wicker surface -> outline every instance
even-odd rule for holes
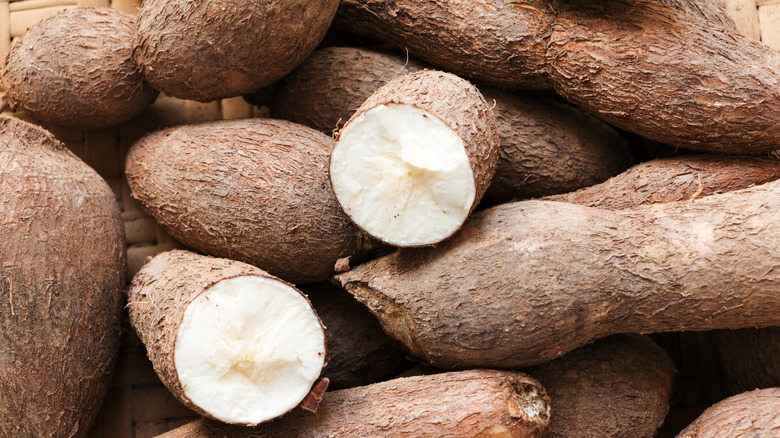
[[[206,104],[161,96],[156,103],[140,116],[120,126],[96,131],[75,131],[52,129],[54,133],[107,180],[115,192],[122,208],[128,243],[128,279],[136,272],[147,257],[178,246],[176,242],[160,229],[130,197],[127,185],[122,176],[122,166],[124,155],[132,143],[143,134],[162,127],[211,120],[260,116],[260,110],[247,104],[240,97]],[[89,438],[141,438],[152,437],[185,423],[197,416],[173,398],[156,376],[141,344],[126,323],[118,363],[110,390],[97,422],[89,434]],[[0,0],[0,62],[4,62],[13,37],[23,34],[32,24],[61,10],[77,6],[108,6],[132,13],[137,12],[141,0]],[[741,32],[780,51],[780,0],[726,0],[727,6]],[[679,414],[682,426],[695,412],[690,415]],[[25,114],[13,114],[25,119]]]

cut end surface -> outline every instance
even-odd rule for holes
[[[253,425],[278,417],[297,406],[306,396],[319,376],[324,365],[325,355],[324,331],[319,319],[304,296],[291,286],[277,280],[255,276],[242,276],[218,282],[192,301],[186,310],[178,330],[175,352],[175,366],[185,395],[192,402],[214,418],[224,422]]]
[[[330,176],[335,195],[346,213],[358,226],[377,239],[396,246],[423,246],[438,243],[456,232],[465,220],[475,200],[476,188],[474,177],[462,138],[442,120],[425,110],[411,105],[389,104],[375,107],[354,119],[342,131],[331,155]]]

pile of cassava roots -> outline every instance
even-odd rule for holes
[[[117,356],[123,311],[143,344],[160,380],[182,404],[204,418],[167,432],[163,437],[673,437],[780,437],[780,225],[780,53],[740,35],[720,0],[146,0],[136,17],[111,9],[73,7],[39,22],[14,41],[2,71],[3,102],[13,111],[0,125],[0,437],[84,437],[104,401]],[[156,254],[126,283],[126,244],[119,204],[105,181],[65,147],[50,129],[100,129],[134,121],[160,94],[203,102],[242,96],[270,117],[237,119],[168,127],[141,136],[127,150],[123,171],[133,196],[157,224],[186,248]],[[697,370],[716,366],[721,389],[696,398]],[[37,125],[12,116],[24,113]]]

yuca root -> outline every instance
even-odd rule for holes
[[[473,370],[397,379],[362,387],[341,390],[328,393],[315,416],[299,410],[275,421],[255,428],[241,428],[204,420],[193,422],[164,434],[159,438],[247,438],[261,436],[287,437],[304,436],[313,438],[324,437],[392,436],[405,438],[476,437],[503,436],[521,438],[542,437],[548,428],[550,401],[540,384],[524,374],[489,370]]]
[[[602,336],[625,332],[640,333],[773,326],[779,324],[780,253],[780,180],[749,189],[703,198],[694,203],[682,202],[654,205],[613,212],[557,202],[529,201],[501,205],[474,215],[455,237],[431,249],[403,249],[334,277],[336,281],[371,309],[389,334],[404,343],[414,356],[439,367],[520,367],[546,362]]]

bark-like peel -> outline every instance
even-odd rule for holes
[[[110,374],[118,352],[120,314],[125,275],[125,240],[119,208],[114,194],[102,178],[42,128],[14,119],[0,120],[0,437],[83,437],[96,417],[108,387]]]
[[[252,92],[272,83],[290,72],[310,54],[323,38],[336,12],[339,0],[309,0],[259,1],[228,0],[216,2],[193,2],[185,0],[145,0],[139,13],[137,26],[133,40],[133,58],[140,68],[144,78],[160,91],[176,97],[207,102]]]
[[[329,186],[327,169],[331,138],[304,126],[281,120],[261,119],[223,121],[177,127],[155,132],[140,139],[127,154],[125,172],[133,195],[168,233],[186,245],[211,255],[245,261],[295,284],[323,281],[329,278],[337,259],[355,254],[366,242],[359,231],[342,212]]]
[[[115,125],[133,117],[154,101],[158,94],[142,78],[131,58],[132,37],[136,17],[110,8],[71,8],[39,22],[24,35],[15,39],[2,75],[10,107],[24,109],[43,122],[74,128],[91,129]]]
[[[159,438],[246,438],[262,436],[275,437],[354,437],[447,438],[468,437],[493,438],[503,437],[520,438],[534,438],[543,436],[548,427],[550,401],[541,385],[535,380],[521,373],[489,370],[472,370],[466,371],[396,379],[367,386],[336,391],[327,394],[316,415],[300,411],[294,412],[276,421],[252,429],[233,427],[203,420],[194,422],[168,432]]]

